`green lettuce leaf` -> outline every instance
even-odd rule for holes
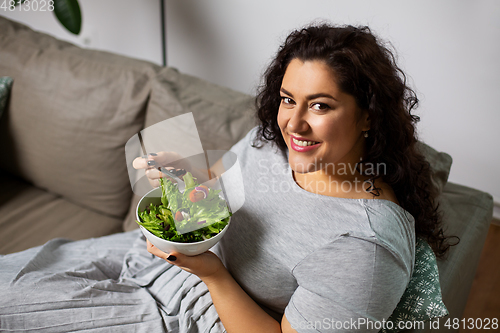
[[[186,187],[185,193],[180,193],[177,185],[171,181],[164,178],[160,179],[162,194],[160,205],[151,205],[142,212],[139,212],[140,221],[138,223],[158,237],[172,241],[181,242],[196,242],[211,238],[221,232],[228,223],[229,219],[230,213],[226,203],[218,194],[222,191],[210,189],[206,198],[194,203],[189,198],[189,194],[195,187],[199,185],[194,177],[188,172],[184,177]],[[189,214],[188,218],[181,221],[175,221],[174,218],[175,213],[180,210]],[[181,230],[186,230],[183,228],[198,229],[182,234],[177,233],[177,226]],[[197,223],[206,221],[202,224]]]

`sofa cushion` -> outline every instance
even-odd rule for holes
[[[451,247],[445,260],[437,260],[440,276],[440,283],[444,302],[450,314],[449,318],[460,318],[464,310],[472,283],[474,278],[479,259],[492,217],[493,205],[493,200],[490,194],[451,182],[448,182],[444,187],[443,191],[438,198],[440,209],[443,214],[443,223],[445,230],[445,235],[458,237],[460,241],[457,245]]]
[[[434,184],[438,190],[438,194],[442,192],[447,182],[449,175],[452,163],[452,157],[448,154],[444,152],[440,152],[420,141],[417,144],[417,149],[424,155],[426,159],[430,164],[432,172],[432,180]]]
[[[399,332],[404,330],[409,322],[425,322],[448,315],[448,311],[442,300],[441,290],[439,278],[439,273],[435,255],[432,249],[424,239],[417,236],[415,250],[415,263],[413,273],[407,287],[396,308],[388,319],[384,327],[379,333],[394,332]]]
[[[144,126],[145,110],[150,91],[150,80],[156,73],[159,67],[150,63],[104,52],[84,49],[32,30],[23,25],[0,17],[0,74],[13,77],[15,81],[11,94],[9,106],[0,121],[1,168],[74,203],[114,217],[125,217],[132,194],[125,161],[124,146],[128,139]]]
[[[167,67],[162,69],[152,82],[152,91],[147,113],[145,127],[150,126],[166,119],[186,113],[192,112],[204,150],[227,150],[244,137],[247,132],[256,125],[254,114],[254,98],[246,94],[213,84],[198,78],[181,73],[177,69]]]
[[[1,173],[0,178],[0,226],[0,254],[4,254],[21,251],[36,246],[41,245],[54,238],[62,237],[76,240],[107,235],[121,230],[122,224],[122,219],[104,215],[69,202],[62,197],[37,188],[15,177]]]

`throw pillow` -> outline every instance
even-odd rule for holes
[[[7,103],[10,94],[11,86],[12,88],[13,79],[10,77],[0,77],[0,118],[3,113]]]
[[[156,65],[148,62],[97,50],[83,49],[0,16],[0,47],[1,51],[0,72],[15,78],[17,88],[22,87],[22,97],[11,99],[8,125],[6,121],[0,122],[0,141],[2,145],[0,157],[0,168],[31,183],[35,186],[61,196],[65,199],[82,207],[121,219],[126,215],[132,194],[123,147],[128,139],[143,128],[147,103],[151,90],[151,80],[160,68]]]
[[[405,291],[401,299],[396,308],[388,319],[384,329],[380,331],[384,333],[389,332],[397,332],[410,328],[405,326],[405,324],[416,321],[425,322],[448,315],[448,311],[442,300],[441,289],[439,279],[439,275],[436,258],[431,248],[425,240],[417,238],[416,242],[415,261],[413,274]]]
[[[417,144],[417,149],[424,155],[426,159],[430,164],[432,172],[432,180],[434,184],[437,187],[439,195],[442,191],[447,182],[451,167],[452,163],[452,158],[449,154],[442,152],[438,152],[433,148],[422,142],[418,141]]]

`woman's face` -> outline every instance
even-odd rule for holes
[[[278,124],[289,151],[289,163],[293,171],[301,173],[320,171],[330,174],[344,163],[344,167],[349,168],[348,165],[354,166],[363,155],[365,142],[363,131],[369,130],[370,124],[367,112],[360,109],[357,105],[353,96],[342,92],[336,83],[335,75],[324,61],[302,61],[298,59],[293,59],[288,66],[281,85],[281,102],[278,115]]]

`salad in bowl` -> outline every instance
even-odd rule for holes
[[[185,184],[185,192],[180,192],[176,184],[165,178],[160,178],[160,187],[152,190],[140,199],[136,212],[136,219],[144,236],[155,246],[165,252],[169,253],[174,251],[188,255],[196,255],[206,251],[217,243],[222,237],[230,223],[231,215],[226,202],[221,196],[221,190],[216,190],[197,183],[195,178],[188,172],[183,177]]]

